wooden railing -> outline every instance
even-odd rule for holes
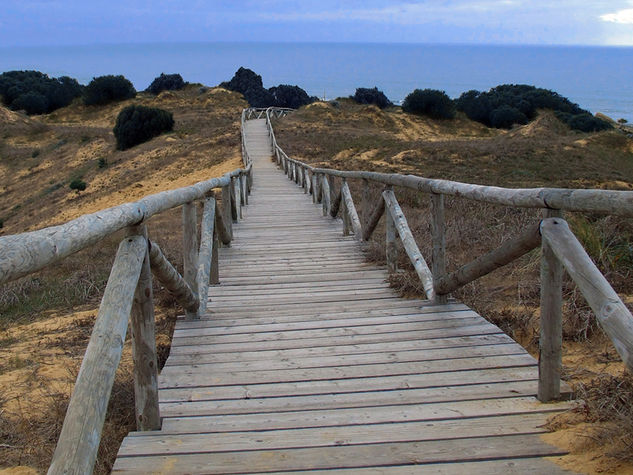
[[[172,293],[185,310],[187,319],[196,319],[206,311],[209,284],[218,283],[218,243],[229,245],[232,239],[232,224],[241,216],[242,204],[246,204],[252,181],[252,164],[244,146],[241,151],[245,167],[194,185],[148,196],[140,200],[82,216],[65,224],[27,233],[0,237],[0,284],[35,272],[120,230],[127,229],[126,236],[119,245],[94,326],[75,385],[55,452],[48,473],[65,473],[84,474],[92,472],[116,370],[120,361],[128,325],[130,320],[134,368],[135,407],[138,430],[155,430],[161,427],[158,401],[157,362],[152,287],[152,274]],[[184,272],[182,277],[161,251],[160,247],[149,239],[146,222],[151,216],[182,206]],[[199,237],[197,222],[197,203],[203,204]],[[216,202],[214,190],[221,189],[221,203]]]
[[[512,189],[425,178],[412,175],[388,174],[363,171],[342,171],[314,167],[289,157],[277,143],[271,121],[273,114],[267,111],[266,118],[274,158],[287,175],[313,197],[313,203],[322,203],[324,215],[335,217],[340,214],[343,220],[345,234],[352,232],[359,241],[369,240],[381,217],[386,211],[386,256],[388,271],[395,272],[397,256],[396,238],[399,238],[422,284],[427,298],[439,304],[446,303],[449,293],[509,263],[541,245],[541,305],[539,375],[538,398],[542,401],[559,399],[562,361],[562,268],[566,270],[581,291],[627,367],[633,371],[633,316],[584,250],[562,216],[563,211],[591,212],[633,217],[633,192],[584,189],[556,189],[552,188]],[[529,226],[518,236],[506,241],[503,245],[450,273],[446,272],[446,233],[444,207],[444,196],[451,196],[498,205],[543,209],[543,220]],[[394,192],[394,186],[415,190],[429,195],[431,204],[431,236],[432,246],[431,267],[427,264],[414,239]],[[347,182],[351,179],[362,180],[362,225],[359,219]],[[370,199],[370,182],[384,187],[381,199],[372,206]],[[336,189],[335,179],[342,181]]]

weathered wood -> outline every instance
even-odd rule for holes
[[[351,230],[351,226],[350,222],[349,215],[346,209],[346,208],[344,201],[341,205],[341,210],[340,208],[343,225],[343,233],[344,237],[349,235]],[[341,195],[341,193],[339,193],[339,198]]]
[[[453,292],[459,288],[497,269],[506,265],[539,246],[541,242],[539,224],[531,226],[516,238],[507,241],[498,248],[479,257],[455,271],[437,280],[435,285],[436,293],[440,295],[445,295]]]
[[[313,172],[312,176],[313,186],[312,184],[313,194],[312,192],[313,203],[316,204],[320,203],[320,195],[321,197],[320,184],[319,179],[320,179],[319,175]]]
[[[215,216],[216,220],[215,229],[223,245],[230,245],[232,238],[231,231],[227,224],[230,220],[225,220],[223,213],[218,204],[216,199],[216,207]],[[226,208],[224,205],[223,208],[226,212]]]
[[[321,197],[321,201],[323,206],[323,216],[327,216],[330,212],[331,207],[331,203],[330,199],[331,195],[330,187],[328,177],[325,175],[321,175],[320,178]]]
[[[221,202],[222,200],[222,213],[216,213],[217,216],[220,216],[220,220],[224,222],[224,226],[219,226],[221,232],[220,236],[222,240],[223,244],[228,244],[225,240],[225,236],[222,230],[226,229],[230,238],[229,241],[228,239],[229,244],[232,239],[233,235],[232,222],[232,216],[231,193],[230,185],[225,185],[227,186],[222,187]]]
[[[197,295],[198,289],[196,280],[198,264],[198,239],[197,212],[195,203],[191,202],[183,205],[182,210],[183,234],[183,277],[195,295]],[[199,317],[196,311],[187,310],[186,315],[188,319],[194,319]]]
[[[446,232],[444,206],[444,196],[437,194],[431,194],[431,203],[432,217],[431,221],[432,251],[432,272],[435,291],[435,302],[439,304],[443,304],[447,303],[448,296],[445,294],[438,294],[437,287],[440,279],[446,275]]]
[[[395,273],[397,269],[398,252],[396,239],[397,233],[394,220],[391,214],[387,212],[385,221],[386,227],[386,254],[387,268],[389,273]],[[384,203],[384,199],[380,201]]]
[[[233,222],[238,222],[239,212],[238,193],[236,187],[236,181],[234,177],[232,177],[231,182],[229,186],[230,194],[231,214],[231,218]]]
[[[92,474],[109,398],[116,371],[120,360],[135,292],[147,248],[147,241],[141,236],[132,236],[124,239],[119,246],[94,326],[73,391],[59,439],[48,473],[53,474],[69,473],[74,474]]]
[[[220,244],[219,238],[217,230],[214,225],[213,242],[212,257],[211,261],[210,278],[210,285],[216,285],[220,283],[219,276],[219,251],[218,251]],[[217,203],[216,205],[216,214],[217,212]]]
[[[206,313],[208,297],[208,293],[214,242],[214,228],[216,203],[214,198],[210,197],[205,200],[202,220],[201,225],[201,239],[198,260],[198,266],[196,280],[198,289],[198,299],[199,303],[197,315],[199,316]]]
[[[362,181],[362,198],[361,205],[362,227],[364,229],[367,227],[371,210],[371,191],[369,181],[370,180],[364,179]],[[364,237],[363,240],[367,240]]]
[[[343,181],[341,188],[341,194],[345,203],[345,210],[350,222],[352,230],[356,238],[359,240],[362,238],[362,228],[352,197],[349,187],[346,181]]]
[[[539,376],[538,397],[543,403],[560,398],[560,382],[562,366],[562,289],[563,269],[550,244],[546,239],[542,241],[541,264],[540,326],[539,351]],[[558,210],[543,210],[543,219],[554,218],[562,218],[562,212]]]
[[[213,178],[188,187],[167,191],[148,196],[136,202],[125,204],[82,216],[62,225],[49,227],[38,231],[0,237],[0,283],[7,282],[29,274],[97,242],[107,236],[123,228],[137,224],[156,214],[203,197],[212,189],[226,185],[230,181],[230,177],[239,174],[239,169],[226,174],[220,178]]]
[[[314,168],[315,172],[332,176],[350,179],[365,179],[391,186],[400,186],[428,193],[434,193],[453,196],[477,201],[506,206],[537,208],[550,208],[573,211],[595,212],[626,216],[633,216],[633,192],[629,191],[541,188],[523,189],[514,189],[491,186],[477,185],[438,179],[431,179],[410,175],[391,174],[362,171],[343,171],[328,169]]]
[[[188,284],[166,258],[159,247],[156,243],[150,242],[149,249],[151,269],[155,276],[186,310],[193,313],[197,311],[198,305],[198,300],[196,295]]]
[[[373,210],[370,215],[368,215],[366,226],[363,230],[363,240],[368,241],[373,233],[379,222],[385,210],[385,200],[381,197]]]
[[[561,218],[550,218],[542,220],[541,231],[544,242],[547,241],[552,251],[579,288],[592,309],[605,333],[609,336],[622,359],[629,370],[633,370],[633,317],[625,305],[599,270],[592,261],[565,221]]]
[[[134,381],[136,420],[137,430],[143,431],[160,429],[160,415],[158,401],[158,383],[154,309],[151,271],[149,253],[147,248],[146,250],[134,297],[130,325],[134,366]],[[145,225],[130,228],[128,236],[138,235],[147,240],[147,230]]]
[[[240,176],[240,183],[241,197],[241,201],[242,205],[247,205],[248,203],[248,196],[249,194],[247,190],[247,179],[245,174],[241,175]]]
[[[392,190],[387,190],[382,193],[389,213],[393,219],[404,248],[412,263],[416,272],[422,283],[426,295],[429,300],[434,300],[435,294],[433,287],[433,276],[417,245],[409,228],[405,217]]]
[[[342,195],[341,191],[340,189],[338,193],[334,193],[334,196],[331,203],[330,211],[330,215],[332,218],[336,218],[336,217],[339,213],[339,211],[341,207]]]

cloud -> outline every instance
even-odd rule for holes
[[[616,23],[623,24],[633,24],[633,8],[629,9],[620,10],[614,13],[605,14],[600,16],[600,19],[606,22]]]

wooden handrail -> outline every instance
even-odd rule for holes
[[[396,269],[397,250],[395,243],[397,231],[417,273],[423,283],[426,295],[437,303],[445,303],[450,292],[514,260],[540,244],[542,235],[541,298],[541,327],[538,398],[543,402],[559,398],[562,351],[562,266],[566,269],[585,297],[628,368],[633,371],[633,317],[621,300],[588,256],[561,216],[562,211],[593,212],[633,217],[633,191],[542,188],[513,189],[426,178],[412,175],[391,174],[363,171],[344,171],[315,167],[288,157],[277,144],[268,111],[266,117],[274,155],[286,174],[290,168],[300,167],[311,176],[311,191],[314,203],[323,202],[324,216],[331,209],[328,179],[363,179],[363,224],[359,224],[364,242],[370,238],[386,208],[386,253],[388,270],[393,273]],[[543,208],[544,218],[539,228],[531,227],[523,234],[446,276],[445,251],[444,196],[453,196],[492,204],[516,207]],[[432,210],[431,232],[433,244],[433,273],[429,270],[415,242],[391,188],[395,185],[431,194]],[[369,182],[388,186],[372,212],[369,207]],[[346,197],[351,200],[348,187],[344,194],[342,186],[344,235],[353,222],[348,215]]]

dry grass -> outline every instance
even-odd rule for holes
[[[633,140],[616,131],[588,134],[574,133],[548,113],[542,113],[535,122],[506,132],[485,129],[460,117],[454,121],[435,121],[409,116],[395,110],[383,110],[342,101],[337,108],[324,104],[312,105],[277,122],[276,138],[289,156],[320,166],[351,170],[355,169],[416,174],[421,176],[512,187],[584,187],[628,189],[633,188]],[[610,343],[606,343],[595,317],[574,284],[566,277],[564,284],[564,374],[579,394],[586,398],[585,417],[566,421],[568,425],[601,421],[599,443],[593,450],[602,451],[614,440],[619,441],[616,449],[610,451],[612,462],[601,465],[602,469],[620,461],[629,461],[633,425],[628,412],[621,407],[631,402],[630,378]],[[521,343],[534,355],[538,353],[540,279],[540,253],[535,250],[507,266],[460,289],[455,296]],[[487,205],[456,198],[446,198],[446,207],[448,271],[452,271],[476,257],[495,248],[540,218],[540,211]],[[628,304],[633,303],[633,224],[630,219],[579,214],[566,215],[573,230],[612,285]],[[396,194],[422,254],[431,260],[430,201],[426,195],[397,188]],[[391,284],[407,296],[422,296],[423,289],[405,253],[399,248],[399,273],[391,276]],[[384,225],[381,221],[368,246],[367,259],[384,265]],[[351,182],[351,189],[360,212],[361,194],[360,184]],[[372,202],[379,199],[380,187],[373,187]]]
[[[162,94],[157,98],[143,94],[134,100],[103,107],[86,107],[77,103],[47,116],[28,118],[0,108],[0,189],[3,197],[0,212],[4,225],[0,233],[16,233],[66,221],[83,214],[137,199],[148,194],[187,185],[222,174],[239,166],[239,117],[245,104],[239,95],[218,89],[201,90],[194,85],[183,91]],[[60,432],[69,398],[94,322],[98,307],[122,231],[37,273],[0,287],[0,467],[30,466],[43,473],[48,467]],[[123,436],[135,428],[131,349],[128,335],[109,403],[95,473],[109,473]],[[118,111],[131,102],[161,107],[173,112],[176,122],[175,131],[123,152],[115,150],[112,128]],[[148,223],[150,237],[159,244],[168,258],[182,272],[182,238],[180,209],[176,209],[152,218]],[[168,292],[155,282],[154,287],[158,357],[160,369],[167,358],[176,317],[181,310]],[[88,182],[88,189],[79,195],[67,187],[69,179],[78,175]],[[107,166],[98,166],[101,157]]]

